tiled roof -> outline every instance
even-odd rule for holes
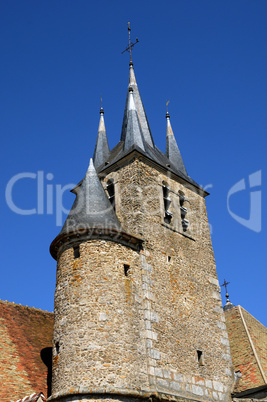
[[[43,348],[52,347],[53,321],[53,313],[46,312],[33,308],[27,307],[4,301],[0,301],[0,402],[6,402],[15,401],[20,398],[30,395],[38,391],[42,391],[44,395],[47,395],[47,366],[41,361],[40,353]]]
[[[46,399],[43,394],[44,393],[35,393],[31,395],[18,400],[15,402],[39,402],[46,401]]]
[[[267,328],[265,327],[243,308],[238,306],[225,311],[226,324],[227,328],[230,345],[232,360],[235,372],[240,371],[242,375],[237,381],[234,392],[237,393],[250,389],[259,387],[266,384],[267,370]]]

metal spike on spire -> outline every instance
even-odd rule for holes
[[[170,116],[168,110],[168,105],[169,101],[166,102],[167,111],[166,116],[167,122],[167,126],[166,147],[166,155],[167,157],[174,166],[181,172],[186,176],[187,176],[187,172],[180,152],[179,148],[173,133],[172,127],[170,121]]]
[[[104,163],[108,159],[110,152],[110,151],[107,138],[106,130],[104,120],[104,113],[102,97],[101,95],[101,101],[100,118],[98,132],[96,144],[93,158],[94,164],[96,169]]]
[[[166,102],[166,114],[168,114],[168,105],[170,102],[170,100],[169,100],[167,101]]]
[[[129,40],[129,44],[127,48],[122,52],[120,53],[122,54],[126,52],[127,51],[129,51],[130,55],[130,65],[132,65],[133,64],[132,59],[132,47],[133,47],[139,42],[138,38],[136,38],[136,42],[134,43],[131,42],[131,33],[130,22],[128,22],[128,30]]]

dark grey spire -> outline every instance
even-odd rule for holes
[[[60,235],[86,229],[92,229],[97,228],[121,230],[121,226],[110,202],[109,201],[95,170],[92,159],[91,158],[90,164],[84,179],[83,180],[71,210],[61,231]]]
[[[126,113],[127,117],[125,131],[124,146],[124,150],[128,150],[134,144],[144,151],[145,151],[145,147],[144,142],[137,111],[136,108],[133,95],[133,90],[131,86],[129,88],[127,100],[128,100],[127,109]]]
[[[168,112],[167,112],[166,116],[167,120],[167,129],[166,150],[166,155],[167,157],[174,166],[181,172],[185,175],[188,176],[182,157],[175,138],[173,132],[170,121],[170,116]]]
[[[132,62],[130,62],[129,85],[129,89],[130,87],[134,90],[132,93],[137,113],[139,123],[144,139],[150,146],[154,148],[154,143],[149,125],[147,118],[138,88],[135,76]],[[129,101],[129,97],[130,95],[128,90],[123,120],[121,136],[121,141],[125,141],[127,127],[128,113],[127,113]]]
[[[89,240],[100,239],[117,242],[128,246],[138,251],[142,246],[143,240],[137,236],[124,232],[111,204],[99,179],[93,164],[92,158],[90,164],[85,176],[80,185],[75,191],[76,197],[75,201],[62,229],[58,236],[51,242],[50,250],[52,257],[57,260],[58,254],[67,249],[73,247],[74,249],[81,243]]]
[[[98,134],[95,148],[93,158],[94,165],[96,169],[101,165],[108,159],[110,152],[106,132],[104,120],[104,111],[102,106],[101,104],[100,115],[100,119],[98,131]]]

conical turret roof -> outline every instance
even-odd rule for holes
[[[167,122],[167,128],[166,149],[166,155],[167,157],[174,166],[181,172],[185,175],[187,176],[187,172],[178,146],[175,138],[173,132],[172,127],[170,121],[170,116],[168,112],[167,112],[166,116]]]
[[[137,236],[124,232],[112,206],[99,179],[93,164],[93,160],[91,158],[89,167],[84,178],[75,190],[76,198],[69,214],[61,231],[51,244],[50,251],[53,258],[57,259],[58,253],[63,251],[68,248],[73,247],[89,239],[102,239],[114,241],[128,246],[136,250],[141,248],[143,240]]]
[[[121,230],[121,225],[117,217],[111,204],[108,199],[106,194],[96,172],[92,159],[90,159],[90,164],[86,173],[85,177],[82,182],[73,205],[60,234],[64,234],[83,229],[100,228]]]
[[[100,119],[97,138],[96,144],[94,152],[93,159],[94,165],[96,169],[106,161],[109,156],[110,152],[106,131],[104,120],[104,111],[102,106],[101,105],[100,114]]]

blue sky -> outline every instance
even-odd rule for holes
[[[266,216],[264,207],[266,162],[267,102],[267,25],[267,4],[266,0],[186,1],[100,1],[2,1],[0,3],[0,37],[2,62],[0,67],[1,91],[1,158],[2,266],[0,286],[0,298],[6,300],[52,311],[56,269],[56,263],[49,254],[49,245],[61,229],[56,224],[56,202],[59,198],[59,186],[75,184],[83,178],[94,149],[99,121],[100,95],[102,95],[109,143],[112,148],[119,140],[128,81],[128,54],[121,54],[128,42],[127,22],[131,22],[133,41],[137,36],[140,42],[133,50],[134,67],[138,84],[156,145],[164,152],[166,131],[165,102],[170,99],[169,109],[173,129],[189,175],[211,193],[206,199],[219,280],[228,279],[231,302],[242,306],[266,325]],[[13,204],[22,209],[38,209],[39,213],[21,215],[11,210],[5,198],[5,190],[14,176],[22,173],[21,179],[15,182],[12,193]],[[66,191],[64,195],[64,207],[71,207],[74,196]],[[44,195],[37,200],[37,178]],[[53,200],[54,212],[48,209],[47,194]]]

